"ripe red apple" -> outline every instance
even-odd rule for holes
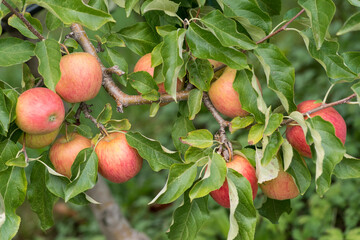
[[[64,105],[61,99],[57,94],[50,90],[46,88],[32,88],[22,93],[19,97],[17,101],[16,110],[16,123],[19,128],[25,132],[29,134],[44,134],[52,132],[59,128],[64,119],[65,113]]]
[[[147,53],[149,54],[146,54],[139,59],[134,68],[134,72],[142,71],[146,71],[147,72],[153,77],[154,73],[154,69],[155,68],[151,67],[151,53]],[[164,83],[160,83],[158,84],[159,90],[157,91],[161,94],[163,94],[167,93],[165,90]],[[183,83],[179,78],[177,81],[177,91],[181,90],[182,86],[183,88]]]
[[[61,78],[57,84],[55,89],[58,94],[66,101],[70,103],[74,103],[86,101],[91,99],[95,97],[98,93],[101,87],[102,81],[102,72],[101,67],[99,63],[95,57],[88,53],[82,52],[77,52],[62,57],[60,62]]]
[[[35,149],[39,149],[45,147],[49,145],[54,141],[58,134],[60,130],[60,128],[52,132],[44,134],[31,134],[25,133],[25,146],[31,148]],[[24,134],[22,134],[18,140],[19,143],[23,144],[24,138]]]
[[[227,167],[233,169],[238,172],[242,174],[250,183],[252,189],[253,199],[255,199],[257,193],[258,187],[257,182],[256,171],[255,169],[250,163],[247,159],[239,155],[234,155],[234,159],[230,162],[226,163]],[[225,180],[224,185],[223,183],[222,187],[217,190],[211,192],[210,194],[215,201],[222,206],[226,208],[230,208],[230,205],[229,192],[227,180]]]
[[[125,182],[134,177],[140,171],[142,166],[143,160],[138,153],[136,149],[132,148],[127,142],[125,134],[120,132],[113,132],[108,135],[101,140],[96,146],[95,151],[98,157],[99,163],[99,173],[107,179],[115,183],[120,183]]]
[[[317,116],[321,116],[323,119],[332,123],[335,129],[335,135],[340,139],[343,144],[345,144],[347,130],[345,121],[342,117],[334,108],[330,107],[316,112],[310,115],[312,117]],[[310,158],[312,157],[311,151],[309,145],[306,143],[305,136],[301,127],[299,126],[294,126],[288,125],[286,131],[286,135],[287,139],[292,146],[303,156]],[[302,113],[304,113],[321,105],[321,103],[315,103],[315,100],[309,100],[301,103],[297,106],[297,110]]]
[[[233,83],[236,75],[236,70],[231,68],[227,67],[222,74],[216,81],[212,83],[208,93],[211,101],[214,106],[218,111],[226,116],[233,118],[238,116],[243,117],[248,115],[249,113],[242,109],[241,103],[239,99],[239,95],[233,87]],[[261,88],[259,81],[258,82],[258,86]]]
[[[72,133],[67,136],[63,136],[55,141],[55,142],[50,149],[49,153],[49,157],[57,172],[62,174],[70,178],[71,176],[71,167],[76,157],[81,150],[91,147],[91,140],[77,133]]]
[[[281,167],[276,178],[269,181],[263,182],[265,183],[260,184],[260,187],[263,192],[267,197],[278,200],[282,200],[291,199],[297,197],[299,194],[299,189],[298,189],[292,176],[288,173],[284,171]]]

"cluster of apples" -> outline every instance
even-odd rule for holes
[[[80,52],[82,53],[73,53],[62,57],[60,62],[61,78],[55,88],[56,93],[46,88],[33,88],[24,92],[19,96],[16,107],[16,124],[24,133],[19,140],[22,143],[31,148],[42,148],[51,144],[56,138],[59,132],[65,116],[65,108],[62,99],[67,102],[72,103],[83,102],[94,98],[98,93],[101,87],[102,81],[102,70],[98,61],[95,57],[88,53]],[[118,132],[114,132],[101,139],[95,147],[95,151],[98,157],[99,163],[99,173],[109,180],[118,183],[124,182],[135,176],[140,170],[142,166],[142,158],[138,155],[137,151],[129,146],[124,133]],[[71,133],[57,139],[50,148],[49,157],[57,172],[71,178],[71,167],[76,157],[80,151],[86,148],[92,147],[91,140],[77,133]]]

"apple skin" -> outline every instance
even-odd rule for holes
[[[56,140],[50,149],[49,153],[49,157],[57,172],[62,174],[70,178],[71,176],[71,167],[76,158],[76,157],[81,150],[91,147],[91,140],[77,133],[70,133],[67,137],[63,136]]]
[[[142,71],[146,71],[147,72],[153,77],[154,73],[154,69],[155,68],[151,67],[151,53],[147,53],[149,54],[146,54],[139,59],[134,68],[134,72]],[[164,83],[159,83],[158,86],[159,90],[157,91],[161,94],[163,94],[167,93],[165,90]],[[183,82],[179,79],[177,79],[177,91],[181,90],[183,86]]]
[[[47,146],[51,144],[56,138],[60,130],[60,128],[59,128],[54,131],[49,133],[43,134],[31,134],[25,133],[25,146],[34,149],[39,149]],[[24,133],[23,133],[18,140],[19,143],[23,144],[24,138]]]
[[[219,112],[228,117],[233,118],[238,116],[243,117],[249,115],[248,111],[243,110],[241,103],[239,99],[239,95],[233,87],[233,83],[236,75],[236,70],[228,67],[226,67],[224,71],[220,77],[216,81],[212,83],[208,93],[211,101],[214,106]],[[260,89],[261,91],[261,87],[259,81],[257,81]]]
[[[254,167],[253,167],[247,159],[239,155],[234,155],[234,159],[230,162],[226,163],[227,167],[233,169],[238,172],[242,174],[250,183],[252,190],[253,199],[255,199],[257,193],[258,187],[257,182],[256,171]],[[227,180],[225,180],[224,184],[217,190],[211,192],[210,194],[211,196],[217,203],[226,208],[230,208],[230,205],[229,192]]]
[[[323,119],[332,123],[335,129],[335,135],[340,139],[343,144],[345,144],[347,130],[345,121],[342,117],[334,108],[330,107],[316,112],[310,115],[312,117],[317,116],[321,116]],[[311,151],[309,145],[306,143],[305,136],[301,127],[299,126],[294,126],[288,125],[286,131],[286,137],[290,144],[303,156],[310,158],[312,157]],[[322,103],[315,103],[315,100],[309,100],[301,103],[297,106],[297,110],[302,113],[303,113],[320,106]]]
[[[77,52],[62,57],[60,62],[61,78],[57,84],[55,89],[58,94],[66,101],[70,103],[75,103],[80,102],[87,101],[94,98],[98,93],[101,87],[102,81],[102,72],[101,67],[99,63],[95,57],[88,53],[82,52]]]
[[[293,199],[299,195],[299,190],[295,183],[295,182],[292,176],[288,173],[284,171],[281,167],[276,178],[265,182],[259,185],[264,194],[268,197],[272,199],[279,200]]]
[[[16,118],[15,122],[20,129],[29,134],[44,134],[52,132],[59,128],[63,121],[65,116],[65,110],[64,105],[61,99],[57,94],[50,90],[46,88],[32,88],[22,93],[19,97],[17,101],[16,110]]]
[[[143,160],[138,153],[136,149],[132,148],[127,142],[125,134],[120,132],[113,132],[108,135],[98,142],[95,148],[95,151],[98,157],[99,163],[99,173],[104,177],[110,181],[116,183],[122,183],[127,181],[134,177],[141,170],[142,166]]]

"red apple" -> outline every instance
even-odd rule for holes
[[[134,72],[142,71],[146,71],[147,72],[153,77],[154,73],[154,69],[155,68],[151,67],[151,53],[147,53],[149,54],[146,54],[139,59],[134,68]],[[166,93],[164,85],[164,83],[160,83],[158,84],[159,90],[157,91],[161,94],[165,94]],[[183,82],[179,79],[177,81],[177,91],[179,91],[183,86]]]
[[[57,139],[50,149],[49,153],[49,157],[57,172],[62,174],[70,178],[71,176],[71,167],[76,157],[81,150],[91,147],[91,140],[77,133],[72,133],[67,136],[60,137],[62,138]]]
[[[321,116],[323,119],[332,123],[335,129],[335,135],[340,139],[343,144],[345,144],[347,130],[345,121],[342,117],[334,108],[330,107],[316,112],[310,115],[312,117],[317,116]],[[306,143],[305,136],[301,127],[299,126],[294,126],[288,125],[286,131],[286,135],[287,139],[292,146],[303,156],[310,158],[312,157],[311,151],[309,145]],[[301,103],[297,106],[297,110],[302,113],[304,113],[321,105],[321,103],[315,103],[315,100],[309,100]]]
[[[95,149],[99,161],[98,163],[99,169],[99,173],[107,179],[115,183],[120,183],[125,182],[134,177],[140,171],[142,166],[143,160],[138,153],[136,149],[132,148],[127,142],[125,134],[120,132],[114,132],[103,138],[96,146]]]
[[[227,167],[233,169],[238,172],[242,174],[250,183],[252,190],[253,199],[255,199],[257,193],[258,187],[257,182],[256,171],[255,169],[250,163],[247,159],[239,155],[235,155],[233,160],[230,162],[226,163]],[[217,190],[211,192],[210,194],[215,201],[222,206],[226,208],[230,208],[230,205],[229,192],[227,180],[225,180],[224,185],[223,183],[222,187]]]
[[[64,119],[65,113],[64,105],[61,99],[57,94],[50,90],[46,88],[33,88],[24,92],[19,96],[16,107],[16,123],[19,128],[25,132],[29,134],[44,134],[52,132],[59,128],[62,123]]]
[[[25,146],[31,148],[35,149],[39,149],[45,147],[49,145],[54,141],[57,136],[59,132],[60,128],[52,132],[44,134],[31,134],[25,133]],[[22,134],[19,139],[19,143],[23,144],[24,138],[24,134]]]
[[[243,117],[248,115],[249,113],[242,109],[241,103],[239,99],[239,95],[233,87],[233,83],[236,75],[236,70],[231,68],[227,67],[222,74],[216,81],[212,83],[208,93],[211,101],[214,106],[218,111],[226,116],[233,118],[238,116]],[[261,90],[260,84],[258,80],[258,84]]]
[[[95,57],[88,53],[82,52],[77,52],[62,57],[60,62],[61,78],[57,84],[55,89],[58,94],[66,101],[70,103],[74,103],[86,101],[94,98],[98,93],[101,87],[102,81],[102,72],[101,67],[99,63]]]
[[[268,197],[272,199],[281,200],[291,199],[297,197],[299,194],[299,190],[292,176],[288,173],[284,171],[281,167],[276,178],[265,182],[259,185],[264,194]]]

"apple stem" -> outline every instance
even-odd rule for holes
[[[26,132],[24,132],[23,139],[22,150],[20,151],[24,154],[25,160],[25,162],[28,163],[29,161],[29,160],[26,150]]]
[[[69,55],[70,54],[67,48],[64,44],[60,43],[59,43],[61,47],[65,50],[66,54]]]
[[[69,123],[65,122],[65,136],[66,142],[69,142],[68,133],[68,124]]]

